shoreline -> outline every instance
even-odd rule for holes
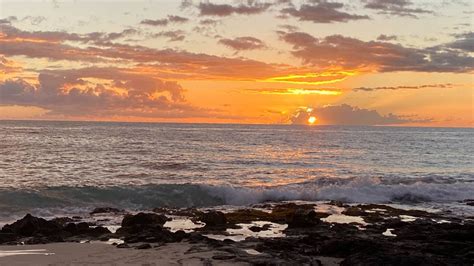
[[[471,265],[474,261],[474,217],[457,217],[448,213],[434,213],[421,210],[406,210],[379,204],[347,204],[340,202],[318,203],[289,202],[285,203],[268,203],[226,210],[210,209],[192,209],[156,208],[149,212],[129,213],[113,208],[97,208],[90,215],[103,222],[110,216],[122,221],[120,226],[106,226],[76,217],[57,218],[49,221],[28,215],[14,223],[6,226],[0,232],[0,254],[8,250],[41,250],[52,255],[34,255],[28,254],[0,256],[0,263],[9,265],[15,261],[55,263],[74,263],[94,257],[96,261],[83,261],[83,263],[134,264],[133,258],[139,258],[136,264],[159,262],[155,265],[168,264],[180,260],[191,265],[246,265],[251,264],[284,265],[292,263],[322,265],[355,265],[378,264],[392,265],[409,264]],[[117,262],[108,262],[111,253],[122,258]],[[72,258],[64,255],[73,252]]]

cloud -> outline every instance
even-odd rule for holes
[[[45,21],[46,21],[46,17],[42,16],[27,16],[23,18],[22,21],[29,21],[31,25],[37,26],[38,25]]]
[[[455,84],[448,83],[444,83],[446,84],[431,84],[415,86],[393,86],[373,87],[362,87],[354,88],[353,91],[364,91],[369,92],[373,91],[386,90],[413,90],[429,88],[453,88]]]
[[[474,52],[474,32],[468,32],[466,33],[454,35],[458,38],[456,41],[446,44],[447,47],[460,50],[467,52]]]
[[[107,68],[85,68],[79,69],[48,71],[41,72],[38,77],[38,84],[32,84],[22,79],[10,79],[0,83],[0,105],[34,106],[49,110],[49,114],[73,116],[87,115],[104,116],[124,115],[151,116],[164,117],[201,116],[210,115],[208,111],[190,106],[185,103],[183,94],[184,90],[177,82],[161,80],[144,75],[131,73],[127,69]]]
[[[412,8],[413,3],[409,0],[363,0],[366,8],[375,10],[382,14],[397,16],[403,16],[408,17],[417,18],[417,15],[422,14],[431,14],[434,12],[432,11],[420,8]]]
[[[202,2],[197,5],[201,16],[221,16],[219,17],[234,15],[232,14],[246,15],[250,15],[262,13],[268,9],[272,5],[269,3],[260,3],[256,1],[248,1],[246,5],[243,3],[235,6],[228,4],[215,4],[208,2]]]
[[[399,38],[395,35],[388,35],[382,34],[378,36],[377,39],[377,40],[382,41],[389,41],[396,40]]]
[[[446,45],[424,48],[408,48],[401,45],[384,42],[374,41],[362,41],[354,38],[346,37],[339,35],[333,35],[322,38],[317,38],[309,34],[302,32],[287,32],[279,31],[280,38],[293,46],[292,54],[296,57],[302,59],[305,64],[324,68],[341,67],[348,69],[362,69],[375,70],[380,72],[403,71],[444,72],[469,72],[474,70],[474,58],[467,53],[461,50],[448,49]]]
[[[255,81],[295,75],[305,76],[309,73],[315,73],[313,68],[261,62],[256,60],[241,58],[231,58],[199,53],[193,53],[182,50],[165,49],[161,50],[138,45],[132,45],[116,42],[106,41],[105,37],[116,38],[109,33],[89,33],[81,34],[61,32],[37,31],[30,32],[17,29],[9,25],[6,30],[0,34],[0,45],[2,49],[2,54],[6,56],[23,56],[31,58],[45,58],[51,61],[64,60],[76,62],[95,63],[115,65],[120,64],[128,64],[137,68],[141,71],[163,78],[180,79],[209,80],[217,79]],[[288,78],[283,78],[277,82],[284,82]]]
[[[174,15],[168,15],[168,17],[163,19],[158,19],[154,20],[150,19],[146,19],[141,21],[140,24],[144,25],[155,26],[167,26],[168,24],[175,23],[175,24],[180,23],[184,23],[189,21],[189,19],[187,18]]]
[[[199,22],[200,25],[209,26],[214,26],[220,23],[219,22],[218,20],[210,19],[204,19]]]
[[[104,33],[106,32],[92,32],[84,34],[70,33],[62,31],[23,31],[11,25],[7,25],[3,24],[1,29],[0,36],[0,41],[12,43],[16,45],[21,45],[21,43],[26,43],[31,42],[39,44],[44,43],[59,43],[67,41],[78,42],[85,44],[89,43],[98,44],[104,43],[134,35],[140,34],[139,30],[131,28],[118,32]]]
[[[176,41],[183,41],[185,38],[185,32],[181,30],[175,30],[173,31],[164,31],[151,35],[154,37],[163,37],[168,38],[168,40],[173,42]]]
[[[4,26],[2,24],[6,25],[7,24],[11,24],[13,22],[18,21],[18,18],[15,16],[11,16],[1,19],[0,20],[0,25]]]
[[[354,20],[369,19],[368,15],[362,15],[350,14],[340,10],[344,7],[344,4],[336,2],[329,2],[322,0],[313,0],[311,4],[303,4],[298,8],[292,6],[281,10],[281,14],[285,16],[292,16],[297,18],[301,21],[310,21],[316,23],[349,22],[347,21]]]
[[[0,56],[0,73],[4,75],[18,72],[22,70],[22,67],[17,63],[1,55]]]
[[[377,112],[378,111],[355,107],[345,104],[339,105],[330,105],[317,108],[307,108],[309,107],[299,108],[290,119],[290,122],[294,124],[308,124],[308,119],[313,116],[317,118],[317,124],[334,125],[392,125],[419,122],[429,122],[429,120],[419,120],[398,116],[394,114],[382,115]]]
[[[252,37],[236,37],[238,38],[230,39],[221,39],[220,38],[219,43],[224,45],[237,51],[262,49],[266,48],[266,46],[264,42],[259,39]]]

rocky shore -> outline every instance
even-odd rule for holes
[[[92,211],[90,215],[112,214],[123,218],[118,230],[110,230],[99,223],[88,222],[82,217],[63,217],[49,220],[29,215],[11,224],[5,225],[0,232],[0,245],[23,245],[74,242],[79,243],[94,241],[111,242],[118,249],[135,249],[160,251],[160,247],[180,243],[187,248],[186,252],[213,252],[211,258],[202,258],[202,264],[209,265],[222,263],[235,264],[270,265],[474,265],[474,217],[459,217],[446,213],[437,213],[418,210],[405,210],[385,205],[349,205],[339,202],[329,202],[323,206],[311,203],[274,203],[262,204],[240,209],[218,210],[157,208],[150,212],[130,213],[114,208],[98,208]],[[176,224],[187,225],[181,229]]]

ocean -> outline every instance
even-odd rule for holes
[[[400,127],[261,125],[192,124],[86,122],[0,121],[0,221],[12,221],[28,212],[41,216],[55,216],[86,212],[97,206],[108,206],[133,210],[145,210],[157,207],[205,207],[227,205],[244,205],[272,201],[319,201],[338,200],[351,203],[379,203],[440,209],[472,215],[474,207],[461,204],[462,200],[474,198],[474,130],[463,128],[422,128]]]

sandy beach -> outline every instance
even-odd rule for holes
[[[112,245],[104,243],[59,243],[35,245],[11,246],[0,246],[0,265],[107,265],[204,265],[251,265],[250,263],[239,261],[230,254],[223,251],[210,249],[208,246],[200,244],[183,243],[171,243],[149,249],[119,249]],[[322,264],[328,266],[339,265],[342,259],[327,257],[318,257]],[[258,256],[268,257],[268,255],[260,254]]]
[[[188,243],[171,243],[158,247],[144,250],[140,249],[119,249],[112,245],[101,243],[55,243],[51,244],[32,245],[14,246],[0,246],[0,265],[104,265],[249,265],[245,263],[236,261],[219,261],[211,257],[221,254],[222,252],[213,251],[201,245],[192,245]]]

